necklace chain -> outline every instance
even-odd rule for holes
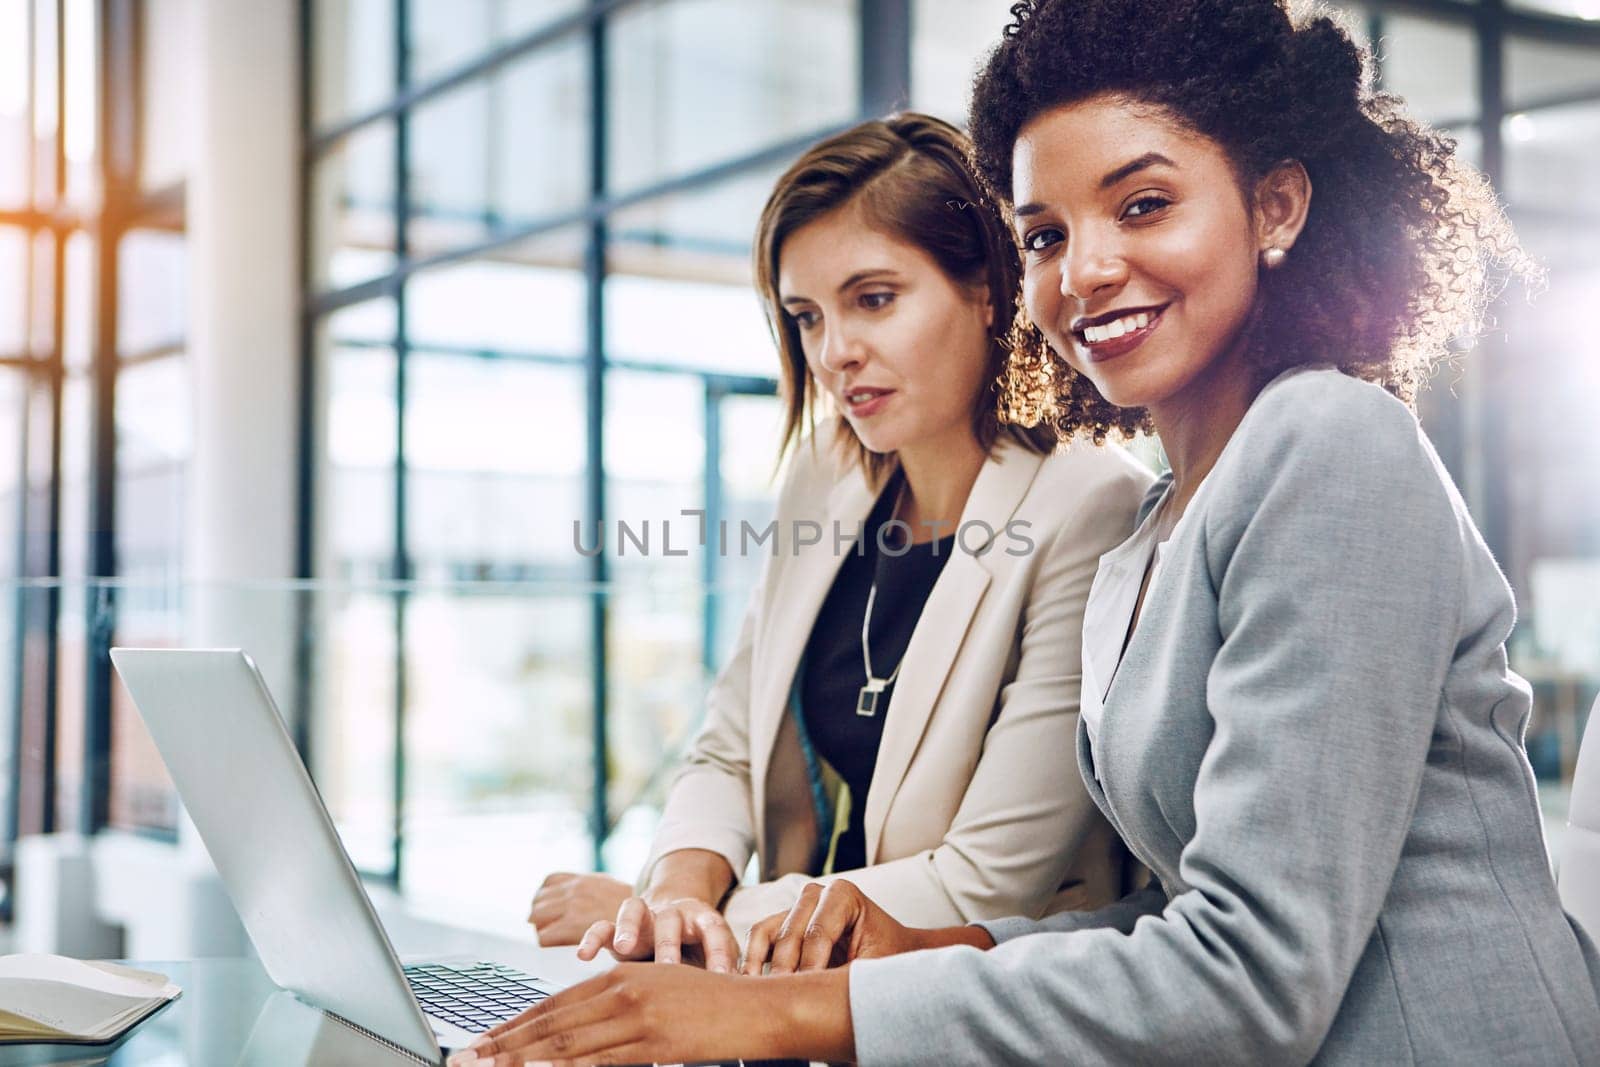
[[[863,717],[876,716],[878,700],[886,689],[894,683],[903,664],[903,656],[887,678],[878,678],[874,674],[870,656],[869,638],[870,626],[877,590],[876,576],[870,586],[862,623],[861,643],[866,682],[859,690],[856,714]],[[903,480],[890,516],[897,515],[905,489]]]

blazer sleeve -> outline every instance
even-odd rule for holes
[[[846,878],[904,923],[919,927],[940,927],[1011,914],[1039,915],[1071,873],[1081,845],[1096,831],[1112,834],[1086,790],[1073,760],[1079,703],[1081,631],[1084,606],[1101,554],[1126,537],[1148,478],[1131,462],[1099,466],[1070,515],[1037,550],[1042,552],[1018,627],[1018,657],[1014,678],[999,691],[997,712],[951,825],[936,848],[816,880],[799,874],[735,891],[726,908],[730,924],[740,936],[758,919],[789,908],[809,882]]]
[[[997,945],[1013,939],[1038,933],[1063,933],[1090,929],[1109,928],[1130,934],[1138,919],[1148,914],[1159,914],[1167,904],[1167,897],[1158,884],[1152,883],[1128,894],[1114,903],[1092,910],[1059,912],[1041,919],[1014,916],[977,923],[994,939]]]
[[[1205,517],[1208,565],[1216,589],[1221,646],[1209,670],[1206,703],[1215,725],[1193,789],[1195,829],[1178,862],[1184,890],[1127,934],[1113,928],[1019,937],[987,953],[965,950],[859,962],[851,967],[850,996],[861,1064],[918,1063],[943,1052],[930,1043],[965,1033],[986,1062],[1159,1063],[1305,1063],[1315,1055],[1334,1019],[1361,953],[1373,935],[1412,817],[1459,625],[1466,537],[1475,537],[1411,413],[1375,388],[1346,380],[1345,387],[1275,389],[1288,402],[1263,411],[1243,445],[1250,465],[1216,487]]]

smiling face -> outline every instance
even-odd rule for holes
[[[1059,353],[1115,405],[1160,410],[1220,371],[1230,371],[1231,350],[1256,298],[1260,251],[1293,236],[1276,233],[1276,219],[1264,218],[1242,191],[1221,145],[1184,128],[1156,108],[1103,95],[1043,112],[1022,128],[1012,153],[1017,235],[1024,251],[1024,296],[1029,316]]]
[[[784,313],[795,324],[808,367],[819,392],[831,396],[863,445],[875,454],[935,449],[974,437],[973,412],[979,390],[986,385],[990,327],[993,315],[984,293],[955,284],[924,250],[875,229],[857,204],[847,204],[795,230],[783,241],[778,264],[778,293]]]

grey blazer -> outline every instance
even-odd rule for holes
[[[1000,945],[987,953],[962,948],[854,963],[849,992],[860,1062],[980,1064],[1600,1064],[1600,955],[1558,902],[1523,737],[1532,706],[1528,686],[1508,669],[1504,644],[1515,620],[1511,592],[1412,414],[1384,391],[1327,368],[1283,374],[1258,396],[1166,550],[1164,568],[1108,692],[1094,752],[1079,726],[1077,760],[1092,797],[1156,877],[1150,888],[1099,911],[984,923]]]

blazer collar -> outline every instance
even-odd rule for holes
[[[961,645],[990,582],[995,546],[1030,487],[1044,458],[1004,438],[980,470],[962,513],[961,526],[972,524],[956,548],[929,595],[905,654],[889,710],[892,719],[880,746],[864,819],[868,863],[875,862],[879,839],[888,812],[923,735]],[[848,462],[828,495],[825,515],[815,517],[823,526],[822,542],[803,550],[789,563],[767,609],[766,648],[752,694],[752,776],[764,792],[774,743],[787,711],[788,695],[816,618],[849,549],[834,552],[832,540],[834,524],[848,537],[867,518],[877,498],[858,465]],[[785,554],[794,550],[782,540],[777,550]],[[988,716],[993,709],[984,706],[971,712]],[[991,543],[988,551],[977,555],[987,539]],[[764,827],[757,827],[763,841],[769,836]],[[981,523],[994,533],[988,539]]]
[[[823,514],[794,516],[796,521],[814,520],[822,526],[822,541],[803,550],[793,548],[793,533],[782,530],[775,550],[782,554],[798,553],[786,563],[767,609],[763,632],[765,649],[758,662],[759,674],[753,679],[750,732],[753,780],[764,791],[774,743],[787,711],[789,694],[805,647],[824,600],[851,548],[846,546],[835,552],[832,533],[837,526],[841,537],[850,536],[864,522],[877,498],[858,463],[842,461],[840,475],[829,493]],[[758,831],[766,838],[758,813]]]
[[[1003,438],[980,471],[964,506],[954,551],[928,597],[906,650],[889,708],[890,721],[879,749],[864,817],[867,862],[876,863],[881,834],[893,801],[921,741],[953,664],[989,585],[996,543],[1022,502],[1045,458]],[[957,711],[988,716],[993,709],[987,706]]]

